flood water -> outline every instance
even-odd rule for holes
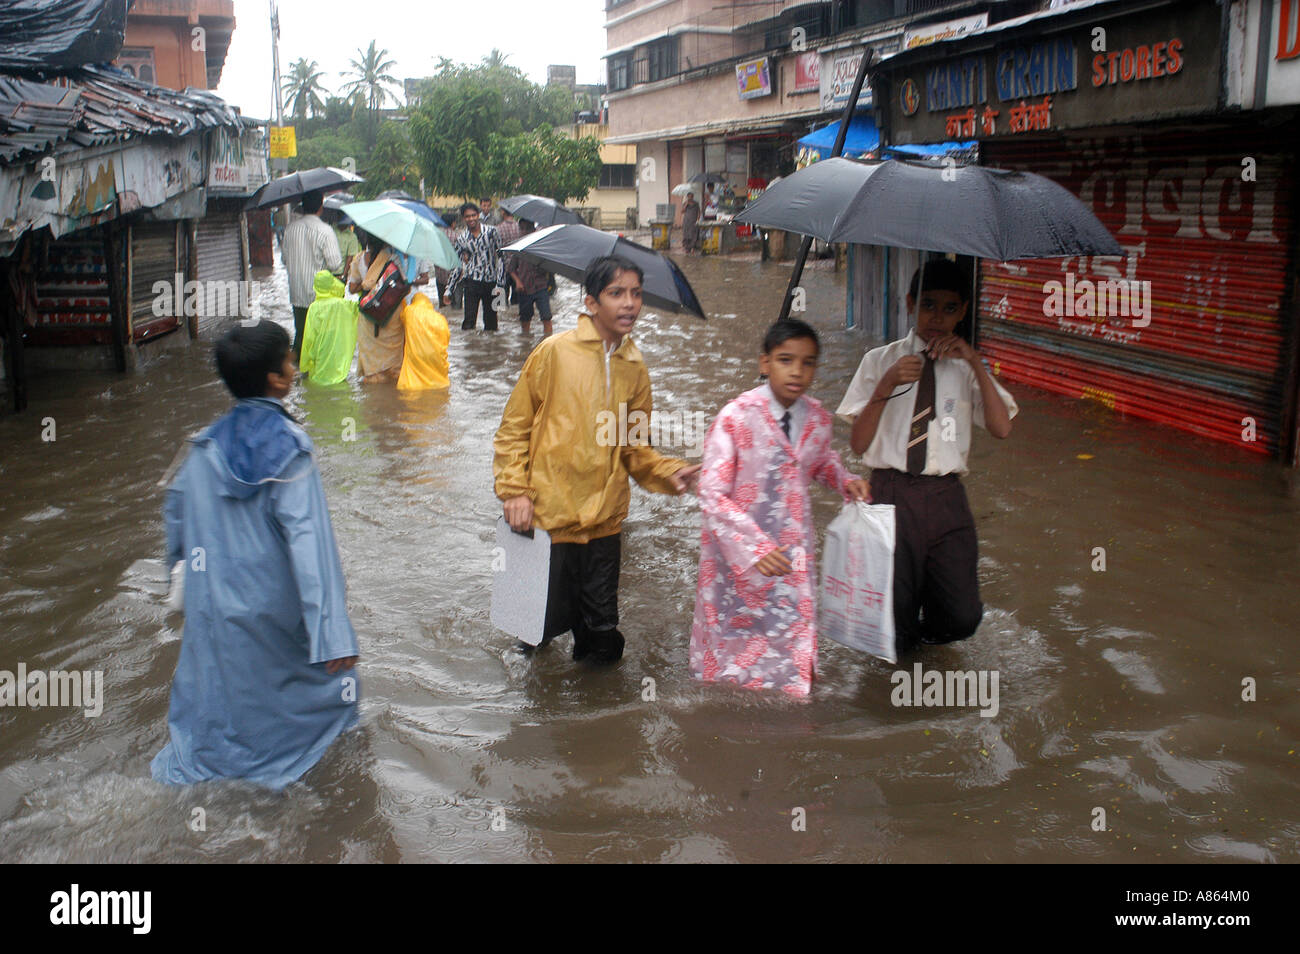
[[[35,377],[28,412],[0,418],[0,668],[104,670],[105,706],[97,719],[71,709],[0,708],[0,861],[1300,861],[1297,608],[1300,505],[1285,493],[1279,464],[1013,384],[1022,411],[1009,441],[976,436],[966,483],[979,530],[984,624],[972,640],[901,659],[900,668],[997,670],[1000,709],[894,707],[889,665],[823,639],[819,679],[809,701],[693,682],[686,663],[699,548],[695,500],[635,493],[625,532],[620,608],[628,653],[617,667],[590,670],[569,660],[570,636],[529,659],[489,623],[495,519],[491,443],[505,400],[531,345],[507,319],[500,334],[463,333],[452,315],[451,391],[403,395],[389,385],[297,386],[288,403],[315,440],[362,651],[362,729],[340,740],[304,781],[277,795],[236,782],[170,789],[150,780],[148,762],[165,742],[167,703],[184,621],[164,607],[162,477],[183,441],[230,405],[210,366],[210,339],[188,347],[181,334],[147,347],[142,369],[124,376],[84,372]],[[651,371],[657,409],[714,415],[728,399],[755,385],[758,342],[780,303],[789,264],[689,258],[683,264],[711,320],[646,313],[633,333]],[[805,275],[809,319],[823,332],[823,361],[812,394],[835,408],[869,340],[843,328],[845,275],[818,269]],[[282,272],[267,276],[257,307],[290,326]],[[572,328],[579,303],[576,286],[561,283],[556,330]],[[822,489],[814,492],[819,533],[840,505]],[[57,440],[42,441],[43,418],[54,418]],[[1106,570],[1094,571],[1094,547],[1105,548]],[[837,446],[847,455],[847,427],[837,422]],[[1255,701],[1242,700],[1245,678],[1254,679]],[[207,830],[191,829],[201,807]]]

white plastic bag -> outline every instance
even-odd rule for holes
[[[182,560],[175,563],[170,570],[169,579],[169,587],[165,602],[168,612],[184,613],[184,590],[186,567],[186,562]]]
[[[822,633],[840,643],[870,653],[891,663],[897,663],[892,599],[895,539],[895,505],[849,502],[828,528],[824,552],[821,591]]]

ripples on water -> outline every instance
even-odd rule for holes
[[[63,375],[35,381],[31,412],[0,419],[3,667],[106,669],[106,707],[98,720],[67,710],[0,710],[0,858],[31,861],[358,861],[495,860],[788,861],[1297,860],[1295,583],[1297,506],[1278,492],[1277,465],[1018,387],[1023,414],[1009,442],[977,437],[967,484],[979,526],[985,621],[975,639],[901,661],[900,667],[999,671],[1000,713],[891,706],[891,667],[823,640],[819,680],[809,701],[692,682],[686,665],[700,526],[694,502],[635,492],[625,535],[621,611],[629,652],[618,668],[588,671],[567,659],[568,641],[528,659],[489,624],[493,524],[500,508],[491,491],[491,437],[529,347],[508,320],[499,336],[461,333],[453,315],[451,392],[402,394],[387,386],[298,386],[290,402],[315,439],[363,652],[363,730],[339,742],[305,781],[278,795],[232,782],[169,790],[148,779],[148,761],[164,742],[167,700],[182,622],[163,607],[161,479],[181,442],[228,406],[204,348],[169,342],[133,376]],[[782,293],[789,266],[693,258],[683,263],[713,320],[646,314],[634,334],[652,372],[658,409],[707,413],[756,383],[755,351]],[[843,327],[844,276],[815,270],[805,276],[810,320],[823,332],[823,360],[814,394],[834,409],[868,341]],[[282,272],[266,285],[258,306],[287,323]],[[579,303],[576,285],[561,283],[556,326],[571,328]],[[817,525],[823,532],[839,505],[824,492],[816,494]],[[58,441],[39,441],[40,418],[57,419]],[[1241,701],[1242,677],[1258,680],[1258,702]],[[1106,547],[1107,572],[1090,570],[1095,546]],[[1094,807],[1106,808],[1108,831],[1091,830]],[[206,814],[206,832],[190,830],[196,807]],[[791,829],[796,808],[806,816],[806,831]]]

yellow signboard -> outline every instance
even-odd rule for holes
[[[270,150],[270,158],[276,159],[283,158],[293,158],[297,156],[295,128],[291,126],[285,127],[272,127],[270,130],[269,146]]]

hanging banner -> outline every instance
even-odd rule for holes
[[[274,127],[270,128],[270,157],[274,159],[285,159],[297,157],[295,128],[291,126],[283,127]]]
[[[820,77],[821,105],[824,110],[843,108],[847,103],[861,62],[862,50],[825,54],[820,67]],[[867,107],[873,105],[870,84],[864,83],[857,103],[858,107]]]
[[[736,74],[739,98],[745,100],[770,95],[772,91],[770,77],[769,59],[765,56],[757,59],[736,64]]]
[[[795,59],[795,75],[792,93],[815,92],[820,92],[820,54],[816,52],[805,52],[798,55]]]
[[[935,42],[951,40],[985,30],[988,25],[988,13],[983,13],[978,15],[937,24],[932,24],[904,30],[903,49],[908,50]]]

